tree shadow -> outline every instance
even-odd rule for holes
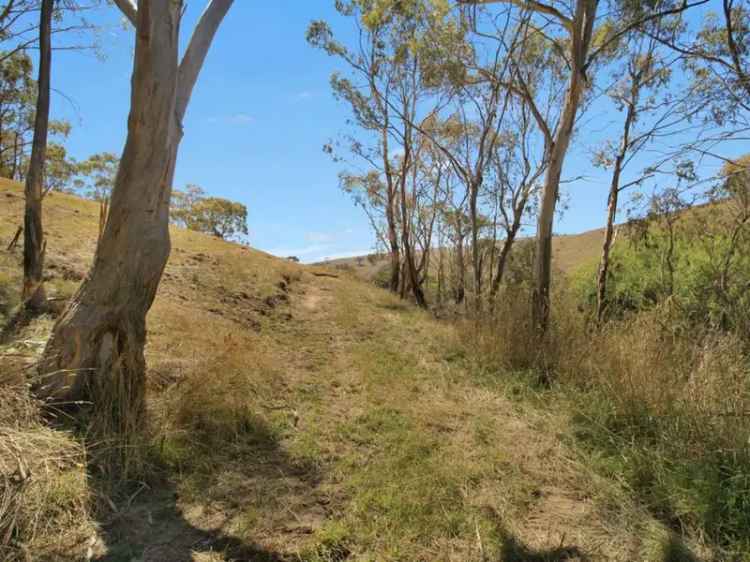
[[[222,560],[237,562],[289,562],[289,558],[280,553],[265,548],[248,540],[231,536],[220,529],[208,529],[199,528],[189,522],[177,502],[178,498],[173,489],[166,488],[126,508],[103,525],[106,553],[91,558],[96,562],[192,562],[201,554],[212,554]],[[213,562],[218,558],[209,558]]]
[[[557,547],[548,549],[535,549],[523,544],[519,539],[503,528],[500,532],[501,544],[500,561],[506,562],[586,562],[590,559],[579,547],[572,545],[561,545]]]
[[[196,560],[214,562],[222,560],[237,562],[289,562],[292,556],[262,546],[255,540],[255,521],[250,521],[236,534],[237,525],[229,525],[234,516],[241,516],[244,510],[255,510],[264,516],[258,519],[265,523],[266,533],[271,525],[275,532],[308,537],[313,530],[296,528],[305,506],[291,505],[296,520],[281,524],[271,515],[267,516],[268,508],[263,500],[269,492],[307,498],[306,507],[313,506],[319,477],[316,469],[289,456],[280,445],[275,433],[260,419],[254,418],[232,444],[212,442],[194,452],[196,457],[214,454],[210,459],[196,459],[192,485],[198,494],[193,493],[191,501],[183,501],[175,483],[175,472],[165,471],[155,483],[133,487],[119,495],[104,521],[100,521],[104,543],[100,554],[92,559],[97,562],[189,562]],[[106,499],[110,484],[101,478],[91,478],[92,486],[99,482],[102,487],[94,492]],[[316,515],[323,520],[328,515],[320,509]],[[209,450],[222,445],[224,450]]]
[[[661,558],[662,562],[700,562],[700,559],[692,553],[688,547],[684,543],[676,534],[670,533],[662,548]]]

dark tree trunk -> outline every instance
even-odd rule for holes
[[[601,323],[604,318],[607,302],[607,285],[611,250],[614,238],[616,217],[618,209],[618,201],[621,188],[620,180],[626,156],[630,147],[630,136],[632,126],[636,119],[637,106],[639,97],[640,77],[637,73],[631,73],[631,94],[623,130],[623,134],[620,149],[615,159],[608,200],[607,220],[603,245],[597,279],[597,320]]]
[[[465,269],[464,246],[464,239],[462,234],[458,237],[458,242],[456,246],[456,258],[455,262],[456,268],[456,276],[454,290],[454,300],[456,304],[463,304],[465,297]]]
[[[607,283],[609,270],[611,250],[614,238],[615,222],[618,207],[619,189],[619,181],[622,165],[622,158],[618,156],[616,162],[609,194],[607,220],[603,245],[599,268],[597,278],[597,316],[598,322],[602,322],[606,310],[607,298]]]
[[[507,236],[503,243],[500,253],[497,259],[496,270],[492,283],[490,294],[490,300],[494,301],[504,277],[508,259],[515,241],[518,229],[513,227],[507,234]]]
[[[472,182],[469,187],[470,194],[469,201],[469,205],[471,225],[471,250],[474,297],[474,310],[478,313],[481,307],[482,289],[482,280],[481,261],[479,243],[479,220],[478,201],[479,189],[483,180],[479,179]]]
[[[29,310],[40,310],[46,305],[46,297],[43,282],[43,269],[45,246],[42,218],[42,208],[44,172],[47,144],[50,104],[51,46],[51,26],[54,0],[43,0],[40,13],[39,34],[40,55],[39,60],[38,91],[32,148],[29,167],[25,183],[24,246],[24,275],[22,296],[25,308]]]
[[[389,189],[387,216],[388,234],[390,249],[390,272],[389,289],[396,294],[399,290],[399,285],[401,277],[400,263],[401,259],[396,224],[394,208],[394,198]]]

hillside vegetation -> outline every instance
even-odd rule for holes
[[[639,560],[659,562],[710,559],[708,546],[668,528],[615,477],[606,477],[575,437],[575,423],[562,395],[534,391],[516,376],[496,377],[473,360],[455,325],[439,322],[396,297],[339,271],[298,265],[201,234],[174,229],[172,254],[149,319],[148,364],[148,437],[139,456],[152,473],[115,488],[88,462],[97,451],[84,451],[85,436],[70,428],[42,423],[33,404],[24,399],[24,376],[41,350],[54,318],[43,315],[4,343],[0,360],[4,400],[17,396],[16,415],[3,403],[0,432],[13,438],[0,453],[0,467],[5,478],[0,530],[12,538],[4,543],[3,559],[144,561],[217,560],[337,561],[348,560],[443,560],[470,561]],[[97,237],[98,205],[68,195],[52,194],[45,202],[49,292],[61,300],[70,295],[87,270]],[[3,180],[0,184],[0,240],[10,240],[22,218],[21,186]],[[0,253],[2,306],[8,314],[17,296],[20,250]]]
[[[578,234],[558,235],[553,238],[553,263],[556,270],[566,274],[576,273],[582,267],[596,263],[601,253],[601,246],[603,234],[603,229],[596,229]],[[359,256],[348,258],[339,258],[322,261],[317,264],[353,271],[359,278],[367,281],[382,283],[383,279],[387,278],[387,271],[390,263],[388,257],[380,254],[372,254],[368,256]],[[526,240],[520,240],[520,244]]]

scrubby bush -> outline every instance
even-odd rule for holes
[[[580,296],[580,278],[575,284],[559,283],[554,294],[552,324],[543,339],[529,325],[530,292],[524,285],[504,288],[492,314],[463,326],[464,344],[482,372],[501,376],[509,371],[528,373],[531,385],[542,379],[548,386],[537,388],[573,418],[579,443],[590,453],[590,461],[609,476],[625,480],[652,512],[674,528],[709,538],[728,560],[749,560],[742,555],[750,551],[750,367],[742,336],[732,330],[722,330],[707,319],[701,324],[676,297],[621,310],[620,318],[598,326]],[[627,287],[631,289],[637,280],[634,276]],[[696,273],[694,287],[702,279]],[[702,304],[696,296],[695,306]]]

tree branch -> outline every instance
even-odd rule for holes
[[[495,3],[506,3],[515,5],[521,8],[551,16],[555,18],[565,27],[571,32],[573,29],[573,21],[558,10],[552,6],[535,0],[457,0],[459,5],[483,5]]]
[[[134,27],[137,25],[137,11],[136,0],[112,0]]]
[[[738,77],[740,83],[746,92],[750,93],[750,81],[742,66],[740,58],[739,49],[734,37],[732,17],[732,8],[733,0],[723,0],[723,8],[726,24],[726,36],[728,48],[731,56],[735,71]]]
[[[705,4],[710,0],[699,0],[693,3],[689,3],[684,0],[679,6],[655,13],[629,23],[619,31],[611,36],[589,55],[589,59],[585,64],[585,70],[589,67],[599,54],[603,52],[623,36],[651,21],[672,15],[679,14],[691,8]]]
[[[202,15],[194,31],[187,49],[180,64],[179,71],[176,110],[180,123],[184,117],[191,95],[213,39],[223,19],[233,4],[233,0],[211,0]]]

